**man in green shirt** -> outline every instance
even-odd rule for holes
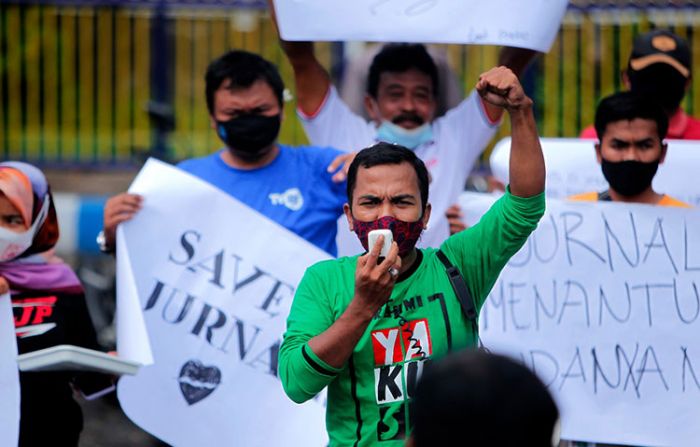
[[[506,262],[524,243],[544,212],[544,194],[545,168],[530,99],[525,94],[516,76],[506,67],[497,67],[481,75],[476,87],[485,101],[505,109],[510,115],[512,134],[509,189],[482,218],[478,224],[447,239],[439,249],[416,250],[415,244],[430,217],[427,169],[413,152],[399,146],[380,143],[358,153],[348,172],[348,202],[344,208],[350,226],[367,249],[367,232],[383,227],[392,231],[394,241],[388,256],[379,259],[381,240],[364,255],[322,262],[309,268],[297,289],[279,357],[279,374],[286,393],[296,402],[307,401],[328,385],[327,426],[331,446],[400,446],[410,432],[408,402],[425,362],[453,350],[474,346],[477,341],[476,332],[463,312],[444,265],[438,256],[441,251],[463,276],[478,312]]]

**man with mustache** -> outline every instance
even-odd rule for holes
[[[475,226],[449,237],[439,248],[417,249],[415,245],[429,219],[433,208],[429,199],[427,168],[414,152],[402,146],[381,142],[358,153],[348,171],[345,213],[350,228],[368,251],[362,255],[320,262],[308,268],[296,291],[279,354],[279,375],[286,393],[295,402],[306,402],[328,386],[327,425],[331,446],[402,446],[411,431],[410,403],[417,379],[426,363],[451,351],[476,346],[478,335],[476,320],[479,311],[503,267],[525,242],[544,212],[545,167],[530,98],[526,96],[516,76],[504,66],[483,73],[475,87],[484,101],[508,111],[512,128],[512,145],[510,165],[510,187]],[[383,260],[379,256],[383,241],[381,235],[374,247],[368,247],[368,232],[375,229],[389,229],[394,237],[391,249]]]
[[[368,70],[371,62],[378,53],[387,43],[369,43],[356,55],[357,50],[348,48],[343,57],[343,68],[337,87],[343,101],[352,111],[366,119],[370,118],[364,106],[364,98],[366,90]],[[463,90],[462,81],[458,78],[458,74],[449,64],[447,47],[443,45],[433,45],[427,44],[426,49],[437,67],[439,89],[436,96],[436,117],[443,116],[448,110],[457,106],[463,99]]]
[[[341,99],[327,72],[315,57],[313,42],[289,42],[281,40],[281,45],[292,66],[295,78],[298,112],[310,141],[315,145],[335,147],[343,151],[354,152],[381,141],[398,144],[413,150],[425,163],[430,173],[433,202],[433,220],[421,240],[421,247],[438,247],[451,233],[463,229],[458,208],[453,205],[464,188],[475,161],[496,132],[502,116],[502,110],[483,101],[474,91],[456,107],[436,119],[436,95],[439,89],[437,70],[434,62],[422,44],[395,44],[385,46],[375,57],[370,67],[364,104],[370,118],[369,122],[352,112]],[[505,65],[519,76],[536,52],[504,47],[499,57],[499,65]]]
[[[622,73],[622,82],[628,90],[656,102],[662,106],[669,120],[667,137],[671,139],[686,139],[695,140],[700,139],[700,120],[686,114],[680,104],[691,85],[692,73],[692,58],[690,48],[685,40],[667,30],[658,29],[636,36],[627,69]],[[596,126],[592,125],[581,131],[580,138],[597,138]]]

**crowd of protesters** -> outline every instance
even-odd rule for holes
[[[296,148],[278,142],[285,87],[276,66],[259,55],[239,50],[228,51],[211,62],[205,74],[205,99],[213,129],[221,139],[221,148],[204,157],[182,161],[178,167],[221,190],[335,257],[338,218],[344,216],[366,252],[310,266],[297,290],[279,355],[279,375],[286,392],[296,403],[306,401],[328,387],[327,428],[332,445],[447,445],[461,433],[474,445],[559,445],[559,413],[545,386],[529,370],[507,358],[467,349],[478,346],[478,312],[503,267],[535,228],[544,211],[545,168],[531,100],[519,81],[536,52],[503,47],[498,66],[482,74],[472,92],[463,100],[444,99],[441,111],[438,99],[447,89],[430,50],[420,44],[391,44],[375,48],[355,91],[351,100],[364,106],[365,116],[348,106],[315,56],[313,42],[280,42],[293,69],[298,115],[312,144]],[[591,145],[609,188],[570,197],[576,201],[606,201],[680,207],[691,206],[653,188],[652,181],[668,150],[665,139],[700,139],[700,123],[679,106],[690,85],[692,66],[689,44],[669,31],[657,30],[637,36],[622,81],[628,91],[606,96],[596,109],[595,124],[580,135],[594,140]],[[0,291],[11,294],[20,354],[61,343],[98,349],[78,277],[52,251],[60,233],[49,184],[38,168],[19,162],[0,163]],[[20,446],[77,445],[83,422],[73,395],[73,388],[93,396],[113,389],[110,377],[64,372],[22,372]],[[455,204],[475,163],[507,114],[511,125],[510,185],[478,224],[467,229]],[[414,398],[384,402],[372,386],[375,376],[396,363],[376,364],[376,345],[368,335],[394,326],[418,339],[416,320],[430,326],[430,348],[418,342],[404,347],[402,366],[426,361],[425,371],[415,390],[397,390]],[[100,249],[114,253],[117,226],[133,218],[143,206],[143,197],[123,192],[106,201]],[[382,311],[389,301],[440,293],[448,304],[395,313]],[[390,229],[394,241],[388,254],[380,258],[378,245],[369,247],[368,232],[378,229]],[[40,323],[54,325],[44,332],[27,316],[43,305],[53,309]],[[271,194],[293,191],[293,204],[270,201]],[[458,271],[457,286],[449,271]]]

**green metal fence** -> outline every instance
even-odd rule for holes
[[[157,10],[142,7],[29,5],[0,3],[0,148],[3,158],[22,159],[49,165],[111,166],[132,163],[135,155],[152,147],[155,129],[145,109],[149,101],[157,97],[165,82],[176,121],[169,142],[174,159],[206,154],[220,146],[211,128],[204,98],[203,74],[209,61],[229,48],[241,48],[257,52],[278,64],[286,84],[293,90],[291,71],[279,49],[274,30],[264,10],[170,8],[164,21],[156,22]],[[527,81],[535,99],[542,136],[576,136],[582,127],[592,122],[597,99],[620,88],[620,72],[626,63],[634,36],[653,27],[668,27],[689,40],[697,66],[700,56],[699,8],[581,8],[572,6],[568,11],[558,37],[550,52],[536,60]],[[497,48],[450,45],[446,47],[450,61],[468,89],[474,84],[479,73],[497,63]],[[286,106],[281,142],[299,144],[306,141],[291,100]],[[695,77],[683,106],[692,114],[700,107],[700,76]],[[319,57],[328,68],[341,62],[337,46],[319,44]],[[154,46],[154,27],[164,23],[166,49]]]

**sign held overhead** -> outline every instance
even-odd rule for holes
[[[358,0],[350,2],[339,0],[275,0],[275,7],[280,33],[283,39],[293,41],[366,41],[399,42],[452,43],[513,46],[547,52],[553,43],[566,10],[567,0],[491,0],[487,2],[471,0]]]

